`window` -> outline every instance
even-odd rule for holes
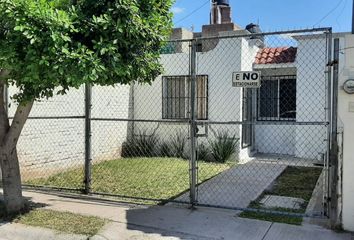
[[[186,119],[190,117],[190,98],[191,90],[190,92],[191,85],[190,76],[164,76],[162,80],[163,88],[162,102],[163,102],[162,111],[163,119]],[[208,117],[208,76],[202,75],[197,76],[196,89],[196,104],[197,120],[206,120]]]
[[[296,76],[291,75],[291,76],[262,76],[261,87],[258,96],[258,120],[277,121],[296,121]]]

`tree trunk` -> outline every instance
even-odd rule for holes
[[[4,197],[4,202],[6,209],[7,214],[15,214],[21,211],[24,207],[24,201],[22,195],[21,177],[18,158],[17,155],[16,146],[12,149],[2,148],[1,164],[2,174],[3,187]]]
[[[21,177],[19,164],[16,147],[22,130],[32,108],[34,100],[24,103],[20,103],[17,109],[11,125],[9,124],[9,120],[6,108],[6,102],[4,94],[6,79],[8,73],[3,71],[0,68],[0,162],[2,173],[2,180],[4,201],[7,214],[11,215],[19,213],[24,207],[24,200],[22,194]]]

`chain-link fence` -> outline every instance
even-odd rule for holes
[[[331,137],[333,99],[332,94],[331,29],[313,29],[308,30],[255,34],[239,31],[225,33],[218,37],[169,41],[161,52],[161,61],[165,72],[150,85],[132,84],[128,86],[105,87],[91,86],[70,92],[69,96],[60,96],[36,105],[21,137],[19,149],[23,181],[26,186],[70,189],[146,202],[177,202],[241,210],[245,216],[252,217],[269,212],[287,214],[295,216],[322,216],[326,214],[326,205],[330,192],[328,180]]]
[[[212,179],[198,186],[196,204],[203,206],[211,206],[243,210],[248,209],[241,214],[250,217],[259,217],[269,212],[286,212],[291,215],[304,214],[311,216],[322,216],[326,213],[324,205],[329,194],[327,185],[329,153],[331,106],[330,66],[328,67],[330,47],[330,32],[308,32],[265,34],[246,36],[232,36],[197,40],[197,44],[202,46],[202,51],[197,54],[197,76],[206,74],[210,78],[208,120],[196,120],[196,124],[208,134],[198,138],[199,164],[208,161],[217,161],[216,169],[220,169],[227,165],[227,169]],[[242,80],[249,81],[253,73],[260,74],[260,86],[233,87],[231,83],[242,84]],[[209,171],[202,166],[198,166],[198,174]]]

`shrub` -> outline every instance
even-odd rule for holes
[[[157,151],[156,146],[157,146],[159,142],[159,138],[154,134],[149,135],[144,131],[140,132],[140,130],[138,136],[134,136],[134,137],[129,139],[123,144],[122,151],[122,157],[152,157],[157,155]]]
[[[165,142],[161,142],[159,148],[159,156],[164,157],[172,157],[181,158],[185,159],[189,157],[186,156],[186,146],[187,138],[183,133],[182,131],[177,131],[175,135],[169,137],[169,140]]]
[[[160,144],[160,147],[159,152],[161,157],[174,157],[173,153],[172,152],[170,144],[166,142],[164,142]]]
[[[224,163],[228,160],[229,160],[231,156],[237,152],[236,147],[237,149],[238,140],[235,135],[229,137],[229,133],[225,131],[221,131],[217,133],[216,139],[210,140],[209,142],[211,149],[211,153],[213,157],[215,162]]]
[[[173,157],[182,158],[188,158],[185,154],[185,148],[187,140],[187,137],[181,132],[183,131],[178,131],[171,140],[170,145],[171,152]]]
[[[209,145],[207,145],[204,143],[199,143],[197,149],[197,158],[199,161],[212,162],[213,160],[212,153]]]

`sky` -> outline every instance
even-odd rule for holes
[[[230,0],[230,4],[232,8],[232,16],[233,22],[244,28],[248,23],[259,23],[263,32],[274,31],[289,30],[318,27],[333,27],[334,32],[351,32],[352,10],[353,0]],[[172,10],[174,14],[174,23],[175,27],[183,27],[187,29],[194,29],[194,31],[201,31],[201,26],[209,23],[210,4],[210,0],[176,0]]]

